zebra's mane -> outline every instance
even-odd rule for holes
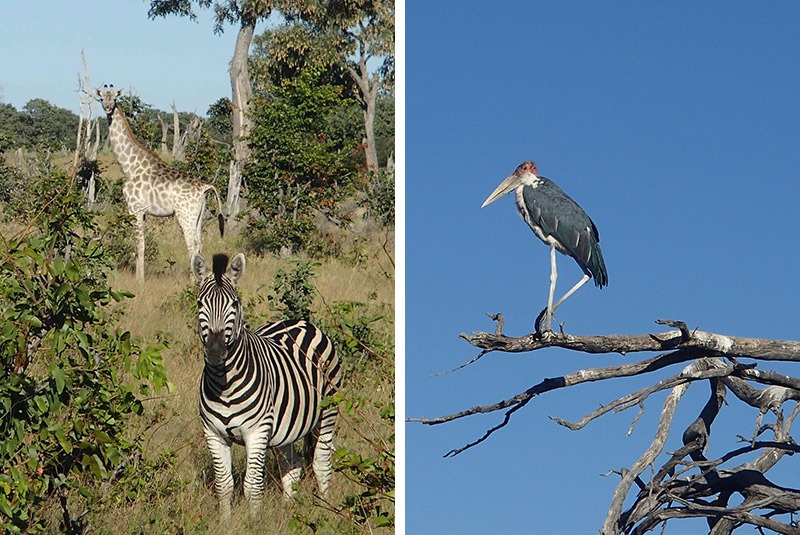
[[[226,271],[229,260],[229,257],[225,254],[214,254],[212,258],[212,269],[217,286],[222,283],[222,278]]]

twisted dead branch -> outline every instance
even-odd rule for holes
[[[579,336],[553,331],[537,332],[521,337],[509,337],[502,333],[503,315],[489,315],[498,325],[494,333],[479,332],[460,336],[481,351],[478,355],[452,372],[495,352],[530,352],[549,347],[555,347],[592,354],[656,352],[655,356],[624,364],[579,370],[554,378],[546,378],[522,392],[493,404],[475,406],[456,413],[432,418],[412,418],[408,420],[434,426],[477,414],[504,411],[502,421],[471,443],[446,453],[444,457],[452,457],[487,440],[491,435],[509,424],[511,417],[539,395],[588,382],[645,375],[681,364],[682,368],[674,374],[605,404],[574,423],[552,416],[555,422],[572,430],[579,430],[590,422],[606,414],[637,406],[641,409],[632,426],[644,410],[644,401],[655,392],[669,391],[661,411],[655,436],[643,454],[627,469],[615,472],[622,477],[613,495],[601,532],[606,535],[647,533],[683,518],[705,518],[712,534],[727,534],[744,525],[780,533],[800,534],[800,523],[793,515],[800,510],[800,490],[778,486],[765,476],[780,460],[800,450],[789,432],[800,407],[800,379],[770,370],[757,369],[759,361],[800,361],[800,342],[727,336],[688,328],[684,322],[660,320],[655,323],[674,328],[667,332],[637,335]],[[738,438],[742,441],[715,460],[705,456],[712,438],[712,424],[723,409],[728,410],[736,400],[759,411],[752,432]],[[710,386],[710,396],[696,418],[681,434],[683,447],[668,454],[667,461],[655,466],[671,436],[674,413],[689,386],[703,381]],[[789,401],[795,402],[788,418],[784,414],[784,406]],[[745,454],[757,454],[756,460],[742,461]],[[632,492],[637,492],[630,506],[625,508]],[[649,467],[650,481],[643,479]]]

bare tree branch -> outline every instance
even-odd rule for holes
[[[604,415],[637,406],[641,408],[631,424],[631,431],[644,410],[644,403],[653,393],[669,390],[660,413],[656,433],[646,449],[630,468],[611,471],[621,475],[601,531],[605,535],[646,533],[680,519],[706,517],[711,534],[727,534],[744,525],[780,533],[800,533],[800,524],[790,515],[800,511],[800,490],[773,484],[765,475],[782,459],[800,451],[789,431],[800,410],[800,379],[770,370],[756,369],[760,361],[800,361],[800,342],[728,336],[688,328],[683,321],[660,320],[656,322],[675,329],[658,334],[579,336],[554,331],[536,332],[517,338],[502,334],[502,314],[488,315],[499,324],[494,333],[479,332],[460,336],[481,351],[478,355],[447,374],[465,367],[492,352],[529,352],[554,346],[590,354],[657,352],[655,356],[618,365],[573,371],[559,377],[545,378],[523,392],[489,405],[478,405],[456,413],[432,418],[409,418],[410,422],[438,425],[481,413],[505,411],[502,421],[485,432],[481,438],[445,454],[452,457],[487,440],[494,433],[509,424],[511,416],[538,395],[585,383],[650,374],[683,363],[682,371],[604,404],[575,423],[553,416],[554,422],[576,431]],[[757,409],[754,426],[740,436],[745,445],[732,447],[716,458],[706,459],[714,421],[723,409],[728,410],[727,392],[734,394],[728,398],[740,408]],[[668,454],[668,460],[656,465],[672,432],[673,416],[689,386],[700,381],[708,381],[710,396],[693,421],[681,432],[682,448]],[[783,417],[785,403],[796,402],[788,418]],[[629,500],[634,484],[638,493]],[[649,466],[649,479],[644,476]]]

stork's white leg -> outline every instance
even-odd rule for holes
[[[550,283],[547,312],[545,318],[544,330],[547,331],[551,329],[551,323],[554,310],[553,301],[557,278],[556,253],[555,245],[552,242],[550,245],[551,267]]]
[[[581,280],[577,283],[562,297],[555,303],[552,308],[552,312],[554,312],[558,306],[559,306],[570,296],[575,292],[590,279],[590,275],[584,274]]]

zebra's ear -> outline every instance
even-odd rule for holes
[[[230,267],[228,273],[229,277],[235,285],[244,272],[246,263],[245,256],[243,253],[238,253],[231,262]]]
[[[191,271],[195,278],[198,283],[205,279],[208,274],[208,267],[205,260],[202,255],[198,252],[193,254],[191,261]]]

